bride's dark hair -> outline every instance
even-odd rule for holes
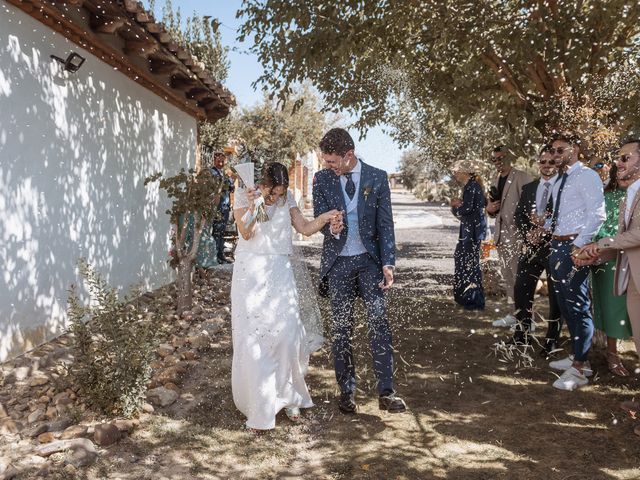
[[[282,163],[274,162],[267,165],[263,168],[261,183],[271,188],[282,186],[286,189],[289,187],[289,178],[287,169]]]

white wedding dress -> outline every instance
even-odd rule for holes
[[[257,429],[275,429],[275,417],[280,410],[286,407],[310,408],[313,403],[304,379],[310,354],[322,346],[321,330],[312,326],[321,324],[314,291],[308,291],[299,297],[297,285],[305,285],[302,269],[306,268],[302,262],[297,262],[293,255],[290,208],[298,207],[289,191],[285,203],[266,207],[270,221],[257,224],[255,236],[249,240],[239,239],[233,271],[231,295],[232,305],[232,329],[233,349],[232,382],[233,399],[236,406],[247,418],[246,427]],[[235,196],[235,209],[248,207],[245,193],[239,188]],[[301,319],[301,309],[306,319],[310,326],[306,328]]]

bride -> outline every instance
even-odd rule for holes
[[[232,280],[232,336],[233,344],[232,389],[235,406],[247,417],[246,427],[254,432],[275,428],[275,417],[282,408],[293,422],[300,420],[300,409],[314,406],[304,379],[310,354],[321,346],[322,340],[306,329],[301,320],[299,299],[294,274],[292,226],[300,233],[307,236],[317,232],[338,215],[339,211],[330,211],[310,221],[304,218],[288,188],[289,182],[286,167],[278,162],[265,167],[261,180],[256,189],[236,190],[234,216],[241,236],[237,248]],[[255,200],[262,194],[270,221],[259,223],[254,220],[248,227],[242,219],[248,209],[252,209]]]

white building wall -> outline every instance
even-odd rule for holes
[[[149,190],[142,185],[146,176],[158,171],[171,173],[195,163],[196,120],[16,8],[0,0],[0,362],[64,332],[68,287],[77,280],[76,264],[79,257],[84,257],[115,286],[125,288],[137,282],[152,289],[171,280],[173,274],[166,263],[168,248],[168,202],[155,185]],[[64,58],[73,50],[88,59],[76,74],[65,73],[50,57],[51,53]]]

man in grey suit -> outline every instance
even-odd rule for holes
[[[394,283],[395,240],[389,183],[386,172],[366,164],[355,155],[353,139],[345,129],[335,128],[327,132],[319,144],[326,168],[315,175],[313,182],[314,217],[335,208],[343,212],[343,217],[323,228],[324,237],[320,273],[322,281],[327,283],[333,315],[332,334],[332,350],[337,381],[341,390],[339,409],[345,413],[355,413],[357,409],[355,401],[356,379],[352,347],[354,302],[358,295],[363,298],[369,330],[374,370],[377,380],[380,409],[395,413],[406,411],[406,403],[395,394],[393,386],[393,362],[391,330],[387,321],[384,293]]]

